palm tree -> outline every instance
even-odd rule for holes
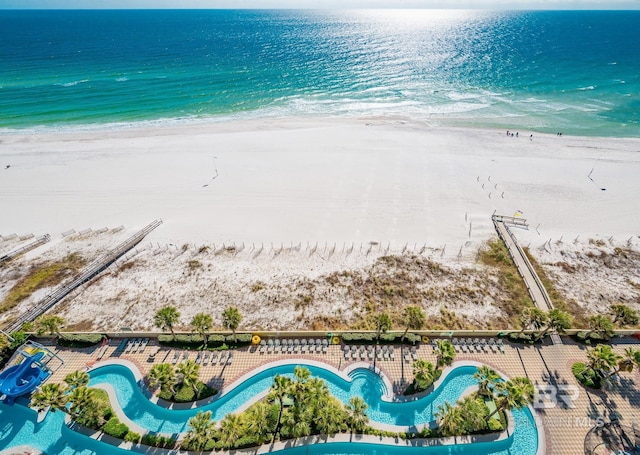
[[[487,421],[485,420],[488,410],[482,399],[481,399],[474,395],[470,395],[457,403],[461,410],[462,418],[464,423],[463,428],[465,433],[471,433],[483,430],[487,427]]]
[[[88,383],[90,378],[88,373],[80,370],[69,373],[64,379],[64,382],[72,389],[81,387],[85,387]]]
[[[438,368],[439,367],[447,365],[448,367],[452,363],[455,357],[455,350],[453,346],[450,341],[446,340],[436,340],[437,363]]]
[[[187,359],[176,366],[176,371],[179,376],[180,374],[180,380],[183,385],[192,387],[197,397],[198,389],[199,371],[200,365],[196,364],[194,360]]]
[[[236,330],[239,326],[242,320],[242,316],[239,310],[235,307],[232,306],[225,309],[222,314],[222,324],[225,329],[232,331],[234,339],[234,344],[236,341]]]
[[[473,375],[474,379],[478,380],[479,394],[485,396],[491,396],[493,392],[495,386],[501,378],[499,374],[488,366],[484,365],[479,367],[477,372]]]
[[[545,326],[547,322],[547,314],[543,311],[535,307],[528,307],[524,309],[520,318],[520,322],[522,326],[521,332],[529,328],[531,328],[536,331],[542,330]]]
[[[272,390],[274,397],[278,402],[280,407],[277,420],[276,426],[273,433],[273,437],[272,441],[275,441],[276,434],[280,431],[281,422],[284,409],[284,400],[290,393],[293,385],[293,381],[289,377],[278,375],[276,375],[272,386]]]
[[[464,422],[461,408],[457,406],[452,406],[449,402],[445,402],[445,406],[439,405],[438,409],[434,415],[438,421],[438,427],[443,435],[448,436],[452,436],[461,434],[462,426]]]
[[[174,387],[176,383],[176,375],[172,365],[168,363],[163,363],[152,366],[148,376],[150,387],[154,388],[159,386],[162,391],[169,391],[172,395],[175,395]]]
[[[65,394],[66,390],[58,383],[49,383],[44,385],[37,391],[33,393],[30,406],[34,408],[38,413],[49,407],[52,413],[58,410],[66,411],[67,400]]]
[[[346,414],[342,405],[336,398],[331,397],[331,399],[325,402],[322,407],[322,412],[318,413],[314,421],[316,429],[322,434],[329,436],[333,436],[337,433],[343,430],[345,426]]]
[[[424,390],[430,386],[434,381],[436,372],[433,364],[430,362],[423,359],[419,359],[413,363],[413,372],[416,389],[420,390]]]
[[[206,349],[208,342],[207,332],[210,330],[213,324],[213,319],[209,314],[203,313],[199,313],[193,316],[191,323],[202,337],[204,344],[204,348]]]
[[[212,412],[210,411],[202,412],[204,411],[200,411],[188,421],[189,429],[187,433],[185,442],[189,449],[201,451],[205,449],[206,445],[213,437],[215,426],[215,422],[211,420]]]
[[[65,322],[63,318],[57,315],[41,315],[36,321],[36,331],[38,335],[43,335],[41,334],[47,333],[50,335],[55,335],[62,339],[63,337],[59,330],[63,327]]]
[[[589,319],[589,327],[590,329],[587,333],[587,337],[588,336],[594,333],[601,339],[608,340],[613,335],[614,331],[614,325],[612,320],[608,316],[604,315],[595,315]]]
[[[391,328],[392,324],[391,319],[388,313],[382,312],[375,316],[374,321],[376,329],[376,339],[379,341],[381,333],[386,333]]]
[[[81,386],[73,389],[67,400],[70,405],[69,409],[72,415],[77,416],[81,415],[86,408],[95,404],[94,389],[89,388],[87,387]]]
[[[519,409],[532,403],[534,396],[534,390],[533,386],[528,378],[520,377],[515,377],[508,381],[504,382],[500,382],[495,386],[494,393],[497,408],[486,417],[487,423],[494,414],[500,411],[510,410],[515,408]]]
[[[540,338],[544,338],[549,331],[559,333],[563,333],[572,326],[572,319],[570,315],[566,312],[559,309],[551,309],[547,314],[546,326]]]
[[[368,406],[364,400],[360,397],[352,397],[346,407],[348,414],[347,422],[351,431],[363,432],[368,423],[369,419],[366,413]]]
[[[219,436],[220,434],[220,440],[226,447],[233,448],[238,440],[243,434],[243,423],[241,415],[233,414],[227,414],[220,423]]]
[[[594,348],[587,351],[587,368],[595,372],[599,377],[605,377],[610,370],[615,367],[622,358],[622,357],[614,352],[611,346],[599,344]]]
[[[636,367],[640,368],[640,350],[637,350],[629,346],[624,352],[624,356],[621,356],[618,362],[617,367],[612,372],[607,375],[607,378],[612,376],[622,371],[627,372],[632,372],[635,366]]]
[[[154,322],[155,326],[163,330],[169,329],[171,333],[174,340],[176,339],[175,334],[173,329],[174,325],[179,321],[180,314],[177,308],[169,305],[162,308],[157,311],[154,318]]]
[[[411,305],[404,308],[403,315],[405,326],[405,330],[401,338],[403,342],[409,329],[416,330],[421,330],[424,326],[426,322],[426,317],[424,312],[419,306],[415,305]]]
[[[611,306],[611,313],[614,318],[614,323],[618,323],[621,327],[628,326],[634,326],[638,324],[639,320],[638,312],[626,305],[620,304],[615,304]]]
[[[247,428],[247,432],[255,436],[258,443],[263,443],[268,440],[268,435],[272,433],[276,426],[276,423],[272,411],[273,407],[263,402],[258,402],[251,407],[247,412],[246,422]]]

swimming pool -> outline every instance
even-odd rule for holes
[[[169,410],[151,403],[140,390],[134,375],[127,367],[120,365],[109,365],[97,368],[91,372],[91,385],[108,383],[114,388],[117,397],[127,417],[142,427],[155,432],[174,433],[185,431],[188,419],[200,410],[211,410],[215,419],[219,420],[228,413],[236,410],[252,397],[262,393],[270,387],[276,374],[292,375],[295,364],[272,367],[247,378],[242,384],[208,405],[197,409],[183,410]],[[335,396],[345,403],[353,396],[362,396],[370,406],[368,413],[372,421],[402,425],[426,423],[432,420],[433,411],[444,401],[454,402],[466,388],[477,383],[471,377],[477,368],[472,366],[461,366],[453,369],[434,393],[415,401],[400,403],[381,400],[386,391],[385,385],[375,373],[365,369],[356,369],[351,374],[351,380],[347,380],[331,371],[314,365],[304,365],[314,375],[324,379]],[[20,405],[10,407],[0,403],[0,421],[5,422],[0,427],[0,449],[25,444],[31,445],[48,453],[73,454],[119,454],[125,451],[88,438],[68,429],[64,424],[62,413],[49,414],[43,423],[35,423],[36,413]],[[515,424],[514,433],[508,438],[501,441],[476,443],[470,445],[412,448],[363,443],[344,443],[318,444],[304,448],[304,453],[346,453],[394,454],[409,451],[432,454],[459,453],[502,455],[515,453],[523,455],[536,454],[538,445],[537,431],[530,410],[526,409],[513,412]],[[302,453],[301,448],[285,449],[287,455]]]

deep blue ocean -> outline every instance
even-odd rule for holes
[[[401,116],[422,119],[432,124],[527,129],[544,132],[604,136],[640,136],[640,11],[504,12],[417,10],[291,11],[212,10],[64,11],[20,11],[0,10],[0,132],[73,128],[113,128],[143,124],[214,121],[249,117],[303,115],[340,116]]]

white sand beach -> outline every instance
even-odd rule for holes
[[[79,247],[87,256],[114,245],[156,218],[164,221],[144,242],[148,264],[144,272],[150,292],[141,314],[123,323],[149,327],[142,314],[168,303],[195,302],[210,289],[184,280],[184,290],[169,275],[185,276],[185,265],[201,245],[209,245],[217,281],[226,278],[235,285],[217,284],[226,297],[211,306],[212,310],[237,298],[232,291],[259,281],[295,288],[297,280],[370,265],[388,249],[392,252],[423,250],[423,254],[456,267],[472,263],[478,248],[495,234],[491,220],[492,213],[526,217],[531,228],[515,232],[522,243],[542,252],[545,242],[548,262],[559,260],[551,252],[564,242],[587,247],[591,238],[637,250],[640,244],[640,177],[640,139],[593,138],[546,135],[519,130],[519,137],[507,137],[504,131],[433,127],[406,119],[390,118],[354,119],[301,118],[276,119],[272,118],[163,128],[3,135],[0,139],[0,236],[50,233],[54,241],[22,257],[22,263],[57,256]],[[81,297],[96,315],[100,327],[122,324],[124,311],[100,308],[101,301],[138,303],[145,291],[141,274],[136,280],[93,284]],[[90,235],[81,240],[62,240],[61,232],[119,226],[126,226],[119,234]],[[223,261],[213,252],[223,245],[244,245],[244,252]],[[170,271],[162,269],[185,243],[191,251]],[[345,314],[349,305],[337,303],[311,313]],[[477,302],[473,320],[495,313],[486,302]],[[310,321],[288,315],[279,326],[298,327]],[[73,323],[86,316],[86,311],[66,309],[65,317]],[[7,253],[19,243],[15,241],[0,241],[0,253]],[[284,316],[291,308],[276,303],[264,315],[279,308]],[[256,326],[275,327],[256,316],[252,321]],[[270,261],[264,260],[288,248],[289,253]],[[263,248],[263,255],[256,266],[255,253]],[[9,287],[10,279],[0,291],[0,299]],[[317,244],[316,256],[307,254]],[[353,255],[344,253],[353,245]]]

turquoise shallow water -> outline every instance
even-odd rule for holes
[[[401,424],[423,423],[432,420],[432,410],[446,400],[455,401],[466,388],[476,383],[471,377],[476,367],[459,367],[452,372],[434,394],[409,403],[386,403],[381,400],[381,395],[385,388],[379,377],[364,369],[354,371],[349,382],[322,368],[307,366],[313,374],[326,380],[332,393],[345,402],[352,396],[361,395],[370,406],[369,415],[372,420]],[[73,432],[64,426],[62,413],[49,414],[42,424],[35,423],[36,413],[20,405],[10,407],[0,402],[0,449],[27,444],[49,453],[72,454],[117,454],[125,452]],[[417,452],[430,454],[459,453],[503,455],[516,453],[520,455],[535,454],[537,449],[537,435],[532,415],[528,409],[513,412],[515,423],[514,435],[503,441],[451,447],[400,448],[371,444],[317,444],[304,449],[306,453],[351,453],[368,454]],[[164,432],[183,432],[187,421],[197,410],[174,411],[165,409],[150,403],[143,395],[130,371],[124,367],[113,365],[92,370],[90,384],[109,383],[114,387],[119,401],[128,417],[149,430]],[[295,365],[272,368],[248,378],[237,391],[232,391],[213,403],[200,409],[211,410],[215,419],[219,420],[228,412],[232,412],[251,397],[269,388],[276,374],[291,374]],[[301,453],[301,449],[289,449],[284,451],[287,455]]]
[[[455,11],[250,11],[244,10],[204,11],[4,11],[0,15],[0,132],[69,128],[112,128],[142,124],[186,123],[266,116],[311,115],[350,116],[373,115],[404,115],[437,124],[530,129],[539,131],[608,136],[640,136],[640,40],[636,39],[640,21],[640,11],[506,12]]]

